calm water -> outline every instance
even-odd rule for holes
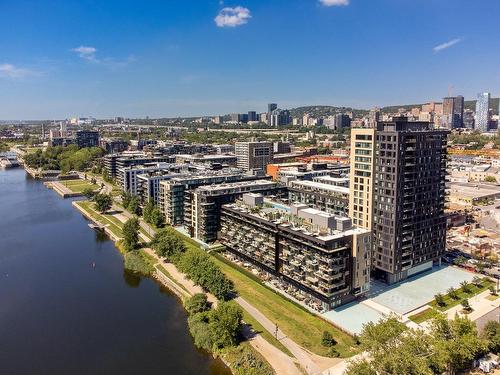
[[[121,374],[197,374],[226,375],[230,373],[222,364],[194,347],[187,329],[186,315],[177,298],[150,279],[138,278],[124,272],[121,257],[111,241],[90,229],[85,219],[73,208],[69,200],[64,200],[43,186],[41,182],[30,179],[22,169],[0,171],[0,374]]]

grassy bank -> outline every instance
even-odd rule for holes
[[[75,203],[82,208],[91,218],[100,224],[106,226],[117,238],[121,238],[123,235],[122,231],[123,223],[117,219],[113,216],[108,214],[102,214],[94,209],[94,203],[90,201],[80,201]]]
[[[277,323],[280,329],[292,339],[300,345],[316,354],[326,356],[329,349],[321,345],[321,338],[324,331],[329,331],[337,342],[336,348],[341,357],[349,357],[357,353],[357,348],[352,337],[325,321],[314,315],[265,286],[259,281],[246,274],[246,271],[224,260],[221,256],[215,255],[213,259],[221,269],[234,284],[238,294],[254,306],[270,320]]]
[[[59,183],[63,185],[73,192],[76,193],[80,193],[84,191],[86,189],[91,189],[94,191],[99,190],[99,186],[95,184],[90,183],[87,181],[79,179],[75,180],[60,180]]]

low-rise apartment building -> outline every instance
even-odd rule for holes
[[[277,278],[281,284],[281,288],[315,309],[325,311],[350,301],[369,290],[370,281],[370,231],[352,227],[350,218],[340,217],[302,205],[287,206],[267,201],[259,194],[244,194],[242,200],[235,203],[222,205],[221,211],[219,239],[234,256],[253,265],[263,272],[266,276]]]

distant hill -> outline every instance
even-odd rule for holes
[[[367,110],[359,109],[354,109],[350,107],[341,107],[322,105],[315,105],[311,106],[304,106],[290,109],[290,113],[292,117],[301,117],[305,115],[305,114],[309,114],[313,117],[326,117],[340,113],[344,113],[352,111],[355,117],[360,117],[365,115],[369,112]]]
[[[392,113],[397,112],[401,108],[405,108],[406,110],[410,110],[415,107],[421,107],[423,104],[407,104],[403,105],[389,106],[381,108],[382,113]],[[490,103],[490,108],[493,108],[494,114],[498,114],[500,98],[491,98]],[[475,110],[476,100],[465,100],[464,105],[465,109]]]

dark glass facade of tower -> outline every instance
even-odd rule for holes
[[[445,250],[446,226],[446,219],[444,215],[447,142],[447,130],[434,130],[428,122],[408,122],[404,116],[389,122],[381,122],[377,124],[375,155],[375,179],[373,189],[373,243],[372,264],[375,276],[389,283],[393,283],[432,266],[433,262],[438,261]]]

